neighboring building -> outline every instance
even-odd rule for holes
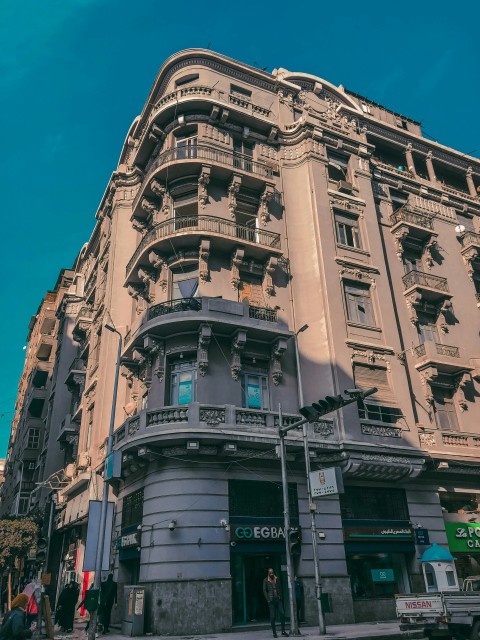
[[[111,486],[116,508],[111,564],[120,585],[140,583],[148,587],[149,629],[154,633],[180,634],[213,632],[267,619],[260,583],[270,565],[285,580],[282,497],[277,449],[280,404],[284,422],[297,419],[302,389],[305,405],[352,387],[379,389],[365,404],[349,406],[308,427],[312,468],[341,467],[346,493],[317,501],[322,588],[331,606],[326,623],[392,619],[394,612],[393,593],[424,590],[418,558],[429,543],[451,544],[460,577],[480,572],[477,515],[480,427],[480,348],[478,312],[480,301],[480,161],[423,138],[420,124],[315,76],[280,69],[269,74],[207,50],[188,50],[170,57],[161,69],[142,112],[130,128],[119,162],[98,209],[94,233],[78,255],[68,299],[58,308],[59,372],[52,377],[55,393],[47,428],[64,449],[66,472],[56,499],[54,573],[82,572],[89,500],[99,498],[114,379],[117,336],[104,328],[113,323],[123,335],[122,373],[116,409],[114,448],[122,453],[122,478]],[[316,615],[310,524],[302,439],[295,431],[287,437],[291,521],[304,529],[301,553],[294,568],[305,584],[305,621],[315,625]],[[19,393],[8,473],[25,403]],[[55,468],[46,449],[44,478]],[[297,340],[301,377],[296,367]]]

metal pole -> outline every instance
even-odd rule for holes
[[[104,478],[100,520],[100,524],[96,555],[94,585],[94,589],[100,590],[101,586],[101,576],[103,555],[105,540],[105,535],[108,505],[109,485]],[[118,345],[113,392],[110,421],[105,458],[105,466],[112,450],[113,436],[116,408],[117,395],[122,346],[122,337],[119,331],[108,324],[104,327],[118,335]],[[95,640],[98,617],[98,608],[91,615],[88,633],[88,640]]]
[[[322,591],[318,552],[316,524],[316,504],[313,502],[310,478],[310,470],[311,472],[308,437],[307,423],[303,423],[303,436],[308,499],[311,518],[312,550],[313,555],[315,582],[315,593],[317,601],[319,634],[324,636],[326,632],[325,620],[322,607],[321,597]],[[298,334],[295,332],[294,337],[297,377],[299,401],[300,407],[304,407],[303,391],[300,364],[298,342]]]
[[[281,405],[279,405],[280,453],[284,511],[284,520],[286,549],[287,571],[287,581],[289,593],[290,617],[290,635],[295,636],[300,636],[296,614],[296,610],[295,591],[293,581],[293,570],[289,542],[290,518],[289,505],[288,484],[287,479],[286,460],[285,437],[281,430],[283,425]]]

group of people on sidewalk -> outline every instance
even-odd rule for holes
[[[4,617],[0,629],[0,640],[23,640],[31,638],[38,615],[39,600],[36,587],[30,589],[28,584],[24,591],[15,597],[11,603],[10,609]],[[65,585],[60,594],[55,608],[55,622],[63,632],[72,632],[76,608],[78,609],[85,604],[85,598],[77,607],[77,603],[80,593],[80,588],[77,582],[71,581]],[[98,611],[98,630],[104,633],[108,633],[110,624],[112,607],[117,604],[117,584],[113,579],[113,574],[109,574],[107,580],[101,583],[100,600]]]

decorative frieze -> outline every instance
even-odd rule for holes
[[[199,421],[205,423],[210,426],[214,427],[220,424],[225,424],[225,409],[216,408],[212,407],[200,407],[199,416]]]
[[[428,447],[432,447],[436,445],[436,438],[434,433],[419,433],[419,441],[421,446]]]
[[[313,423],[313,432],[318,435],[322,437],[328,437],[334,434],[334,420],[323,419],[325,420],[320,420]]]
[[[366,435],[370,435],[382,437],[386,437],[401,438],[401,429],[394,427],[389,426],[377,425],[366,423],[361,423],[361,430],[362,434]]]

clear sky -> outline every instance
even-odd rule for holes
[[[0,173],[3,232],[1,262],[3,304],[0,318],[4,360],[0,375],[0,457],[6,450],[18,380],[22,371],[28,323],[46,291],[54,285],[60,267],[69,267],[93,228],[95,211],[119,156],[130,123],[141,110],[162,61],[176,51],[193,47],[207,47],[255,66],[309,72],[361,94],[407,116],[423,122],[424,133],[438,141],[480,158],[479,108],[480,88],[479,1],[456,2],[408,0],[398,3],[374,0],[368,2],[305,0],[301,2],[211,2],[134,0],[2,0],[0,7],[0,101],[2,149]]]

